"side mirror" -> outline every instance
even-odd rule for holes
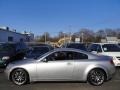
[[[42,61],[44,62],[48,62],[46,58],[45,57]]]
[[[104,51],[107,51],[107,48],[103,48]]]

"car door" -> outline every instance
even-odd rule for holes
[[[46,80],[48,81],[50,80],[54,80],[52,81],[57,80],[71,80],[73,75],[74,63],[74,61],[72,60],[68,60],[70,59],[66,58],[66,52],[62,51],[62,52],[60,51],[56,51],[58,52],[55,52],[47,56],[43,59],[43,61],[39,61],[41,62],[37,63],[37,75],[39,80],[44,80],[42,81]],[[45,59],[47,61],[44,61]]]
[[[78,80],[83,81],[84,79],[85,74],[85,70],[89,64],[90,63],[91,63],[89,59],[88,61],[88,55],[84,53],[80,52],[73,52],[74,54],[74,58],[73,56],[74,62],[74,70],[73,74],[74,72],[73,76],[74,80]]]

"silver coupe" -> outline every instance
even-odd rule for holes
[[[107,56],[99,56],[85,51],[69,48],[59,48],[46,53],[38,58],[34,59],[27,59],[16,61],[13,62],[8,65],[5,71],[6,75],[10,81],[11,80],[14,83],[18,85],[22,85],[28,83],[28,82],[43,81],[84,81],[88,82],[93,85],[97,85],[95,86],[101,85],[106,81],[110,79],[111,79],[115,72],[115,67],[112,58]]]

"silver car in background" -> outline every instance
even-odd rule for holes
[[[95,86],[101,85],[106,81],[110,79],[111,79],[115,72],[115,67],[111,57],[105,56],[98,56],[88,52],[80,50],[67,48],[58,48],[60,49],[56,49],[45,54],[36,59],[27,59],[14,62],[10,63],[7,67],[5,71],[6,74],[9,80],[18,85],[22,85],[28,83],[26,82],[44,81],[86,81],[93,85],[97,85]]]

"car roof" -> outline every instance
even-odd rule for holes
[[[49,47],[47,45],[43,46],[45,45],[41,46],[29,46],[32,47]]]
[[[85,44],[83,43],[72,42],[70,43],[64,43],[67,44]]]
[[[32,48],[48,48],[50,50],[49,46],[29,46]]]
[[[48,46],[47,45],[49,46],[51,44],[41,43],[26,43],[26,45],[31,46],[46,46],[44,45]]]
[[[97,44],[101,45],[108,44],[117,44],[115,43],[91,43],[93,44]]]
[[[22,43],[26,44],[23,42],[0,42],[0,44],[24,44]]]

